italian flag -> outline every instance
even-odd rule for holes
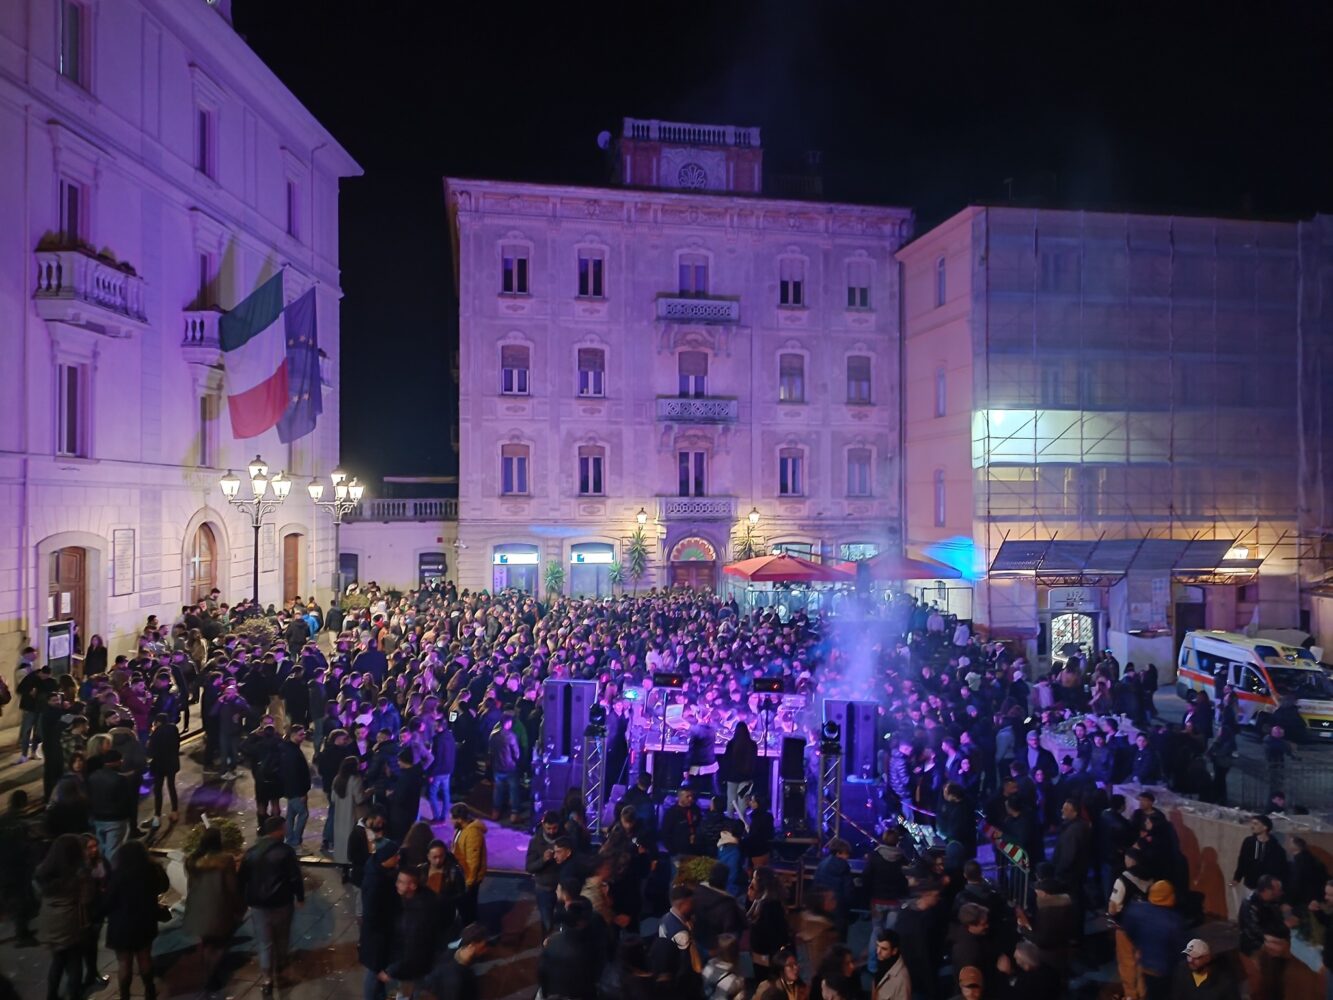
[[[219,337],[227,380],[228,404],[234,437],[247,438],[259,435],[276,425],[288,407],[289,399],[286,334],[283,322],[283,280],[280,271],[228,313],[220,318]]]

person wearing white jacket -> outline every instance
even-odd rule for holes
[[[875,944],[875,950],[878,968],[872,1000],[911,1000],[912,992],[910,976],[905,964],[901,959],[899,937],[893,929],[883,929],[878,932]]]

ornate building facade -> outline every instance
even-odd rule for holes
[[[627,575],[636,534],[644,540],[645,574],[624,584],[718,586],[722,565],[738,556],[780,549],[834,560],[900,545],[898,280],[894,252],[912,235],[910,210],[764,197],[759,129],[628,120],[613,151],[619,185],[598,188],[447,178],[445,184],[460,304],[460,457],[458,582],[467,588],[517,586],[544,594],[555,581],[567,593],[606,595],[616,565]]]
[[[334,570],[333,531],[303,490],[307,478],[331,470],[338,459],[338,178],[360,174],[359,167],[231,29],[227,0],[23,0],[0,5],[0,193],[0,362],[7,377],[0,400],[0,661],[11,670],[21,644],[41,646],[48,622],[73,619],[81,640],[100,633],[116,653],[130,649],[148,614],[173,621],[184,604],[217,586],[228,601],[250,596],[253,546],[250,522],[224,502],[218,480],[228,468],[243,468],[257,452],[297,482],[291,496],[260,534],[260,597],[266,602],[328,586]],[[288,303],[315,285],[324,403],[316,431],[286,446],[273,430],[247,441],[232,439],[218,339],[219,316],[281,268]]]

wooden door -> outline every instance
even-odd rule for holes
[[[85,549],[80,547],[67,547],[52,553],[50,558],[48,596],[48,621],[74,621],[76,636],[80,636],[86,620],[86,572],[87,554]]]
[[[715,587],[714,569],[716,565],[712,562],[693,561],[673,563],[671,568],[672,585],[696,590],[701,588],[710,589]]]
[[[300,548],[303,538],[301,534],[288,534],[283,537],[283,586],[282,599],[284,603],[300,594]]]

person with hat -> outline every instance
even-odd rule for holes
[[[1127,904],[1120,921],[1136,950],[1143,980],[1145,1000],[1167,1000],[1171,995],[1172,971],[1184,942],[1184,920],[1175,910],[1175,890],[1169,881],[1157,880],[1150,886],[1146,900],[1138,900]]]
[[[1205,998],[1209,1000],[1240,1000],[1239,987],[1225,967],[1214,962],[1214,956],[1208,943],[1195,937],[1187,943],[1183,951],[1186,962],[1177,967],[1172,983],[1171,996],[1174,1000],[1185,998]]]

